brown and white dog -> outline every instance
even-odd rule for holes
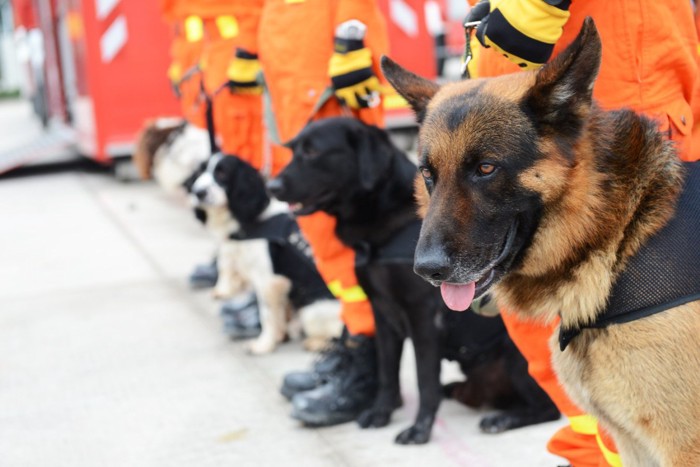
[[[153,119],[147,122],[138,137],[133,157],[133,161],[142,179],[146,180],[152,178],[169,194],[175,196],[180,196],[184,195],[183,182],[210,156],[209,140],[208,133],[204,130],[194,127],[181,118],[171,118],[166,117]]]
[[[525,317],[547,321],[561,317],[561,328],[551,341],[555,370],[572,399],[591,414],[614,436],[624,466],[700,466],[700,281],[697,233],[700,228],[700,166],[680,163],[673,148],[652,121],[629,110],[602,111],[591,98],[601,59],[601,43],[592,19],[587,19],[578,37],[563,53],[537,71],[454,83],[440,87],[405,70],[385,57],[382,64],[386,77],[411,104],[422,123],[419,139],[422,201],[425,218],[416,253],[415,271],[442,290],[443,299],[452,309],[466,309],[474,298],[491,291],[500,305]]]

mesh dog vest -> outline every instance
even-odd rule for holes
[[[333,295],[331,294],[316,268],[312,255],[311,248],[301,232],[295,220],[290,215],[282,213],[262,221],[244,225],[240,231],[233,234],[229,238],[237,240],[267,239],[274,273],[288,277],[292,283],[292,288],[289,295],[292,305],[296,308],[303,307],[321,299],[333,299]]]
[[[563,351],[566,347],[580,332],[582,328],[602,328],[615,324],[621,324],[642,318],[700,299],[700,162],[684,164],[686,175],[684,186],[678,201],[675,215],[659,232],[647,241],[629,261],[627,266],[614,283],[607,307],[590,325],[572,329],[561,329],[559,336],[560,349]]]

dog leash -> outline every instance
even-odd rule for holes
[[[209,138],[210,151],[212,155],[218,152],[219,148],[216,139],[216,133],[213,110],[213,96],[208,96],[204,88],[203,79],[200,83],[200,92],[203,97],[204,95],[206,125]]]
[[[468,66],[471,61],[473,57],[473,53],[471,47],[471,39],[473,30],[480,25],[481,21],[473,21],[471,22],[465,22],[463,26],[465,35],[465,47],[462,59],[461,77],[464,79],[469,79],[470,77]]]

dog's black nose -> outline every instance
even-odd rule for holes
[[[447,280],[450,275],[451,268],[449,259],[443,252],[430,252],[427,254],[416,255],[414,266],[414,272],[426,279],[433,280]]]
[[[202,201],[206,198],[207,194],[206,190],[196,190],[194,193],[194,194],[198,200]]]
[[[267,189],[273,196],[277,197],[283,192],[284,186],[283,181],[279,178],[273,178],[267,182]]]

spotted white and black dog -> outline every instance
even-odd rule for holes
[[[269,353],[286,337],[292,312],[297,311],[304,332],[311,347],[339,334],[342,326],[339,317],[340,305],[331,295],[315,267],[309,247],[287,205],[269,196],[263,179],[256,169],[236,156],[219,154],[214,155],[195,172],[187,183],[197,216],[222,242],[219,258],[219,280],[215,288],[216,297],[228,298],[251,286],[258,298],[262,331],[259,337],[250,344],[249,349],[253,354]]]

